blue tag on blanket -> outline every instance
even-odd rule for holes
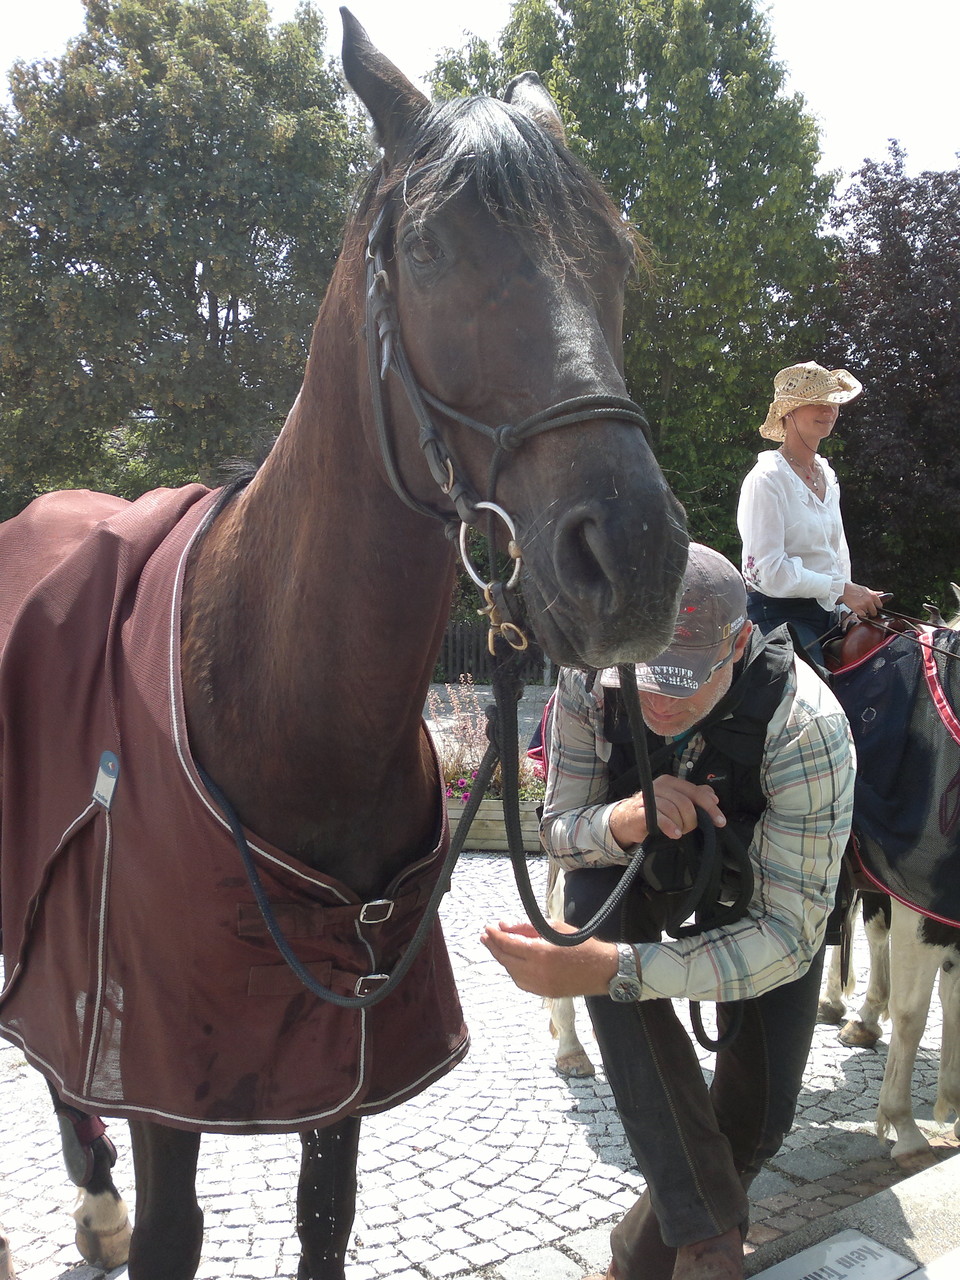
[[[115,753],[106,750],[101,757],[92,798],[109,811],[117,781],[119,772],[119,759]]]

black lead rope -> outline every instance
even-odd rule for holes
[[[571,933],[559,933],[544,917],[532,887],[523,846],[519,815],[519,765],[517,711],[518,696],[509,686],[508,663],[495,669],[493,682],[498,719],[496,730],[502,761],[504,819],[509,853],[520,898],[529,919],[540,936],[558,946],[573,947],[591,939],[618,908],[641,873],[647,852],[647,840],[628,864],[622,876],[606,901],[583,927]],[[649,832],[648,841],[659,836],[655,800],[634,668],[624,666],[619,668],[622,681],[626,680],[628,713],[632,702],[636,713],[631,723]]]
[[[530,881],[519,818],[519,765],[517,708],[523,685],[512,673],[509,659],[494,670],[493,681],[496,707],[488,709],[488,733],[501,758],[504,818],[508,848],[520,899],[529,919],[542,938],[561,947],[577,946],[595,936],[602,925],[614,914],[642,872],[644,861],[653,844],[664,840],[658,824],[652,774],[636,681],[635,666],[623,665],[618,668],[633,741],[641,790],[648,819],[648,836],[607,899],[585,926],[571,933],[562,933],[553,928],[543,915]],[[698,812],[698,827],[704,842],[700,867],[691,891],[683,897],[682,920],[701,907],[704,895],[719,880],[721,856],[717,830],[705,812]],[[690,1014],[693,1031],[702,1048],[715,1052],[725,1047],[740,1033],[743,1017],[742,1002],[733,1002],[727,1030],[714,1040],[705,1031],[698,1002],[690,1001]],[[734,909],[739,911],[752,895],[753,877],[746,851],[737,860],[741,875],[741,886]],[[711,924],[707,919],[673,935],[701,932]]]
[[[466,833],[458,828],[459,843],[453,839],[438,878],[414,935],[392,973],[357,976],[358,995],[348,996],[334,991],[318,982],[293,952],[277,921],[259,875],[242,826],[233,807],[209,776],[197,766],[203,784],[222,812],[229,825],[239,852],[256,902],[268,931],[283,959],[304,986],[319,999],[342,1008],[360,1010],[369,1008],[379,1003],[392,993],[407,974],[427,938],[438,912],[441,899],[446,891]],[[359,989],[372,980],[379,984],[361,995]],[[477,788],[478,803],[483,790]]]
[[[199,777],[229,825],[262,919],[281,957],[305,988],[319,999],[345,1009],[362,1010],[373,1007],[392,994],[409,971],[431,931],[467,835],[498,762],[501,768],[504,820],[509,852],[521,901],[538,934],[556,945],[568,947],[590,940],[617,909],[642,871],[648,841],[660,837],[645,731],[639,707],[634,667],[620,667],[632,732],[650,834],[608,898],[586,926],[570,934],[557,932],[542,915],[528,873],[519,814],[519,758],[517,708],[524,686],[516,671],[521,657],[498,638],[497,647],[510,655],[496,665],[492,679],[496,705],[487,709],[489,746],[479,766],[467,804],[452,838],[444,862],[414,934],[391,974],[358,975],[355,996],[344,995],[318,982],[298,958],[280,928],[258,872],[242,825],[232,805],[206,772],[198,766]],[[691,1000],[691,1019],[697,1039],[706,1049],[720,1049],[739,1032],[743,1008],[738,1008],[725,1034],[713,1042],[704,1032],[698,1007]],[[700,814],[700,828],[704,838],[704,863],[716,861],[716,832],[706,815]],[[700,898],[700,881],[710,875],[704,869],[693,887]],[[370,982],[378,984],[362,991]]]

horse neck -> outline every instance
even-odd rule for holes
[[[422,710],[447,614],[453,580],[453,556],[440,527],[406,508],[388,488],[362,434],[359,383],[343,377],[356,357],[344,323],[324,329],[322,311],[303,388],[272,453],[251,483],[216,521],[198,548],[185,585],[182,664],[185,701],[192,751],[237,807],[243,822],[262,837],[361,890],[375,888],[429,841],[437,819],[436,768],[421,729]]]

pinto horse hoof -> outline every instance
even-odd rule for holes
[[[76,1241],[79,1251],[85,1262],[92,1266],[97,1266],[109,1271],[126,1264],[128,1258],[132,1229],[124,1201],[111,1196],[95,1197],[87,1196],[74,1215],[77,1224]]]
[[[933,1167],[938,1164],[938,1157],[932,1149],[928,1148],[924,1150],[917,1150],[900,1155],[892,1155],[893,1162],[904,1174],[911,1175]]]
[[[843,1028],[839,1034],[839,1039],[842,1044],[849,1047],[875,1048],[880,1039],[880,1033],[869,1030],[863,1023],[857,1020],[850,1020]]]
[[[556,1058],[556,1069],[558,1074],[566,1078],[584,1078],[596,1076],[596,1069],[587,1055],[581,1051]]]
[[[16,1280],[16,1277],[9,1245],[5,1239],[0,1239],[0,1280]]]
[[[845,1011],[842,1006],[839,1008],[825,1001],[821,1001],[818,1006],[817,1017],[818,1024],[835,1025],[840,1025],[843,1019]]]

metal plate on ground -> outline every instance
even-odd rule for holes
[[[837,1234],[762,1272],[756,1280],[900,1280],[917,1272],[918,1264],[897,1254],[886,1246],[855,1230],[848,1230]]]

